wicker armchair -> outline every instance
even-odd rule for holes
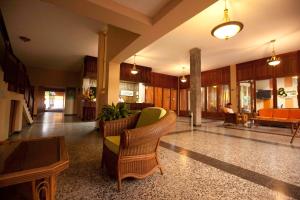
[[[137,122],[140,114],[137,114],[123,119],[102,123],[103,143],[103,150],[101,167],[105,166],[109,175],[118,179],[118,189],[121,190],[121,180],[127,177],[132,177],[140,179],[152,174],[158,167],[162,175],[163,173],[157,157],[157,148],[159,144],[160,137],[170,132],[175,127],[176,119],[176,114],[172,111],[170,111],[158,121],[152,124],[143,127],[135,128]],[[105,141],[107,136],[120,136],[120,143],[117,151],[114,152],[107,147]]]
[[[224,119],[224,124],[245,124],[248,120],[248,115],[244,114],[234,113],[224,113],[225,118]]]

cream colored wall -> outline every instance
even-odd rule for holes
[[[108,25],[107,38],[107,57],[108,61],[110,61],[120,52],[137,38],[138,38],[139,35],[125,30],[111,25]]]
[[[115,104],[118,103],[119,95],[120,75],[120,63],[118,63],[110,62],[109,65],[108,85],[108,104],[115,103]]]
[[[12,99],[17,101],[15,117],[14,116],[15,123],[14,121],[14,126],[12,131],[21,131],[22,129],[22,123],[23,109],[24,99],[23,95],[13,92],[8,91],[7,89],[7,85],[8,84],[3,81],[3,72],[0,68],[0,141],[4,141],[8,138],[9,130],[10,113],[11,103]]]

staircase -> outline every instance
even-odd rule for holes
[[[25,102],[24,100],[23,105],[23,116],[25,117],[26,121],[28,124],[32,124],[33,123],[33,119],[28,107],[28,106]]]

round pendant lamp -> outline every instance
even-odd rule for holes
[[[135,59],[136,55],[134,55],[134,61],[133,66],[131,70],[131,74],[135,75],[138,74],[138,71],[136,67]]]
[[[270,43],[272,43],[273,46],[272,55],[267,61],[268,65],[275,67],[276,66],[280,64],[281,60],[277,55],[276,57],[275,48],[275,41],[277,40],[271,40]]]
[[[229,15],[228,13],[227,4],[226,0],[225,0],[224,19],[225,22],[214,27],[211,32],[212,36],[213,36],[219,39],[224,39],[226,40],[233,37],[239,33],[243,28],[243,24],[241,22],[237,21],[230,21]]]

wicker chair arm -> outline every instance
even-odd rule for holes
[[[130,129],[134,128],[136,124],[139,117],[140,113],[137,113],[137,114],[130,116],[129,117],[111,121],[103,122],[102,123],[100,126],[102,130],[100,131],[103,133],[103,137],[112,136],[116,136],[121,135],[122,131],[123,133],[125,129]]]
[[[124,148],[126,148],[145,144],[159,138],[164,135],[171,132],[175,128],[176,120],[176,115],[173,111],[169,111],[164,117],[157,122],[143,127],[133,129],[129,129],[125,130],[123,134],[121,136],[121,143]]]

